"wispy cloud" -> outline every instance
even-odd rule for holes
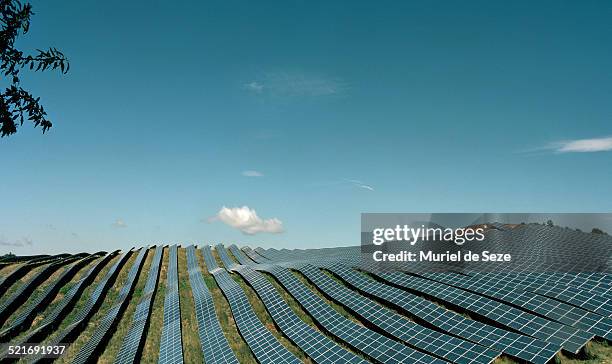
[[[346,179],[345,181],[351,184],[355,187],[368,190],[370,191],[374,191],[376,189],[370,185],[366,184],[363,182],[359,180]]]
[[[342,180],[329,181],[331,182],[314,183],[313,186],[320,187],[335,186],[349,188],[355,188],[362,189],[370,191],[375,191],[375,188],[371,185],[359,180],[351,179],[340,179]]]
[[[281,233],[284,231],[283,224],[279,219],[275,218],[267,219],[263,219],[258,216],[255,210],[246,206],[230,208],[223,206],[219,212],[213,217],[206,220],[209,222],[220,221],[239,230],[246,235],[253,235],[264,232],[269,233]]]
[[[268,94],[278,96],[324,96],[342,94],[347,88],[346,83],[337,78],[331,78],[317,74],[301,72],[275,72],[269,73],[258,79],[245,84],[244,88],[253,93],[260,94]]]
[[[263,91],[264,87],[263,85],[255,81],[254,81],[244,85],[244,88],[252,92],[256,93],[260,93]]]
[[[112,224],[113,227],[118,228],[126,228],[128,226],[123,219],[119,218]]]
[[[1,239],[0,237],[0,246],[11,247],[19,247],[32,246],[33,242],[30,238],[24,237],[20,239],[14,241],[10,241],[2,237]]]
[[[550,144],[548,148],[560,153],[565,153],[576,152],[580,153],[593,152],[597,152],[612,151],[612,137],[602,137],[604,138],[582,139],[562,141]]]
[[[263,173],[255,170],[247,170],[242,172],[242,175],[246,177],[263,177],[264,175]]]

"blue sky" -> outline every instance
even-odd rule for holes
[[[40,97],[55,125],[46,136],[26,123],[16,135],[0,140],[3,167],[0,173],[0,250],[24,254],[50,252],[110,249],[161,242],[220,242],[291,248],[359,244],[360,212],[609,212],[612,189],[612,102],[612,3],[601,1],[568,2],[558,1],[419,1],[415,2],[307,1],[47,1],[35,1],[31,32],[18,41],[24,51],[53,45],[66,53],[72,63],[69,74],[23,73],[23,85]],[[247,227],[231,221],[245,215]]]

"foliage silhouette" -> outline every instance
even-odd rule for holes
[[[19,74],[24,67],[36,71],[44,71],[48,69],[57,69],[66,74],[69,69],[69,62],[63,53],[53,47],[46,50],[37,49],[37,55],[27,55],[15,48],[14,44],[17,37],[28,32],[30,24],[30,18],[33,14],[31,4],[16,0],[0,0],[0,49],[1,53],[0,66],[3,82],[10,84],[0,94],[0,138],[16,133],[18,125],[23,125],[25,119],[32,121],[35,127],[41,126],[44,134],[52,125],[43,107],[39,102],[40,98],[21,88]]]

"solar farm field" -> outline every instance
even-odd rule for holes
[[[360,247],[301,250],[280,250],[218,245],[186,245],[163,245],[89,254],[20,257],[6,256],[0,261],[0,362],[33,363],[55,361],[61,363],[384,363],[611,363],[612,358],[612,275],[604,274],[479,274],[380,272],[360,265]],[[28,345],[67,345],[62,355],[52,358],[39,352],[19,357],[8,349]]]

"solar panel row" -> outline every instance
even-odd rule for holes
[[[139,253],[132,265],[128,273],[127,278],[123,286],[115,300],[113,305],[98,324],[94,332],[87,342],[82,346],[73,361],[73,364],[81,364],[95,361],[99,355],[112,334],[111,328],[115,326],[120,319],[120,315],[124,312],[129,302],[129,297],[133,290],[148,251],[146,248],[141,248]]]
[[[339,362],[346,363],[366,363],[368,362],[338,345],[324,335],[307,324],[298,317],[276,290],[274,286],[260,273],[245,265],[235,265],[234,269],[252,286],[259,296],[273,319],[283,333],[312,359],[317,363],[326,364],[334,364]],[[234,244],[230,249],[235,257],[243,264],[252,264],[240,251]]]
[[[455,363],[490,363],[501,354],[487,348],[425,327],[408,320],[402,316],[349,289],[338,283],[315,267],[308,264],[296,268],[303,274],[316,286],[330,298],[346,307],[363,320],[373,325],[381,331],[405,342],[416,349],[429,353]]]
[[[12,344],[19,345],[32,342],[41,342],[51,334],[68,314],[85,289],[93,280],[97,274],[116,253],[114,252],[108,254],[106,257],[93,263],[93,265],[72,287],[63,297],[61,301],[48,313],[40,323],[35,323],[33,327],[24,334],[22,334],[16,342],[12,342]],[[16,359],[6,357],[7,352],[0,353],[0,362],[9,363],[16,361]]]
[[[63,271],[56,280],[50,283],[38,297],[27,305],[20,314],[12,320],[7,328],[0,333],[0,342],[7,342],[16,336],[22,331],[28,328],[38,313],[45,309],[60,289],[85,265],[96,259],[96,256],[92,255],[83,258],[72,264]]]
[[[546,363],[560,350],[560,346],[547,343],[546,342],[470,319],[442,307],[422,297],[385,284],[370,278],[339,263],[327,267],[327,269],[348,285],[370,297],[374,297],[425,323],[445,332],[502,352],[510,356],[534,363]]]
[[[69,324],[60,332],[55,334],[47,340],[46,344],[51,346],[63,343],[72,343],[84,329],[92,315],[94,315],[97,310],[102,303],[107,292],[114,282],[121,269],[132,254],[132,250],[130,250],[120,256],[116,263],[111,267],[102,279],[98,283],[89,296],[86,302],[75,315]],[[27,362],[36,363],[40,361],[45,361],[49,360],[41,355],[29,357]]]
[[[141,351],[144,344],[144,330],[149,321],[152,301],[155,294],[157,285],[163,252],[163,246],[157,246],[155,252],[153,259],[150,266],[142,297],[135,310],[131,326],[126,336],[123,341],[117,357],[115,359],[115,363],[128,364],[136,363],[138,354]]]
[[[94,263],[93,265],[84,275],[64,296],[57,306],[34,328],[23,335],[18,341],[13,343],[15,345],[22,345],[26,343],[42,342],[61,322],[72,308],[81,295],[84,289],[89,286],[97,274],[113,257],[117,255],[117,251],[108,254],[103,258]],[[0,358],[7,362],[13,362],[17,359],[11,358],[6,358],[7,352],[0,353]]]
[[[169,250],[169,257],[164,304],[163,324],[158,363],[167,364],[183,363],[182,338],[181,326],[180,303],[178,284],[178,270],[177,245],[172,245]]]
[[[257,269],[272,274],[289,293],[299,302],[301,306],[331,334],[351,347],[376,361],[387,363],[443,363],[444,361],[415,350],[376,332],[358,324],[342,316],[302,283],[288,269],[275,265],[258,265]]]
[[[545,362],[559,350],[552,345],[533,339],[506,331],[491,327],[472,320],[463,319],[459,316],[449,312],[445,313],[443,309],[428,301],[416,296],[410,297],[408,292],[396,290],[388,293],[382,298],[393,303],[397,306],[401,305],[409,312],[426,314],[425,321],[435,323],[446,330],[450,329],[448,323],[454,323],[450,328],[462,334],[461,336],[484,345],[501,350],[510,355],[532,361]],[[291,259],[291,253],[285,254],[271,249],[269,250],[260,250],[259,253],[272,258],[283,260]],[[376,294],[385,291],[379,282],[371,281],[379,286],[375,289],[369,289],[366,293],[376,296]],[[355,251],[345,250],[344,255],[347,261],[354,261]],[[323,256],[319,253],[313,251],[313,254],[301,254],[306,260],[313,256]],[[499,340],[489,340],[489,335]],[[470,325],[471,329],[465,329],[466,325]],[[337,270],[342,265],[335,265]],[[421,306],[415,306],[419,302]],[[408,298],[413,298],[404,302]],[[366,282],[361,281],[362,285]]]
[[[228,272],[217,264],[209,246],[204,246],[202,250],[209,272],[213,275],[216,281],[229,303],[236,324],[240,333],[256,358],[261,364],[286,363],[300,363],[302,362],[283,346],[278,341],[262,323],[253,310],[242,288],[230,277]]]
[[[9,274],[3,277],[0,277],[0,297],[4,298],[6,297],[2,297],[7,293],[9,288],[33,269],[42,265],[52,263],[62,258],[51,256],[53,257],[45,257],[39,260],[38,259],[30,261],[21,265],[16,269]]]
[[[459,307],[473,313],[489,319],[501,324],[508,328],[539,339],[558,345],[571,352],[577,352],[594,336],[586,332],[554,322],[482,296],[465,291],[440,283],[398,272],[386,272],[370,270],[376,276],[392,284],[403,288],[421,293]]]
[[[10,296],[3,300],[0,306],[0,327],[2,326],[16,308],[27,300],[31,293],[42,283],[47,279],[56,271],[63,266],[72,262],[78,258],[71,258],[62,259],[48,264],[44,266],[13,292]]]
[[[490,272],[492,273],[468,272],[469,275],[480,281],[490,284],[500,284],[503,286],[516,286],[528,291],[559,300],[598,314],[608,317],[612,317],[612,300],[601,295],[592,293],[570,285],[526,275],[511,275],[503,273]]]
[[[552,320],[583,330],[603,339],[612,340],[612,320],[608,318],[541,295],[523,290],[521,286],[508,287],[499,281],[491,282],[485,282],[465,275],[453,274],[423,273],[422,276],[432,280],[473,292],[508,303]]]
[[[201,348],[203,353],[205,362],[210,364],[223,363],[239,363],[227,340],[224,334],[215,311],[213,297],[204,280],[200,269],[194,245],[191,245],[186,248],[189,280],[194,300]]]

